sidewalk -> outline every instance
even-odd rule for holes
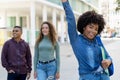
[[[120,80],[120,56],[119,58],[120,54],[120,40],[117,41],[108,45],[105,45],[106,48],[113,60],[114,66],[115,71],[114,69],[114,74],[115,75],[111,76],[111,80]]]

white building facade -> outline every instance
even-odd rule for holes
[[[22,37],[32,46],[34,46],[36,38],[39,33],[39,29],[42,22],[44,21],[48,21],[54,24],[56,31],[57,31],[60,43],[70,42],[69,41],[67,31],[67,25],[66,23],[64,11],[60,0],[0,0],[0,34],[2,37],[0,39],[0,44],[2,44],[8,39],[12,37],[11,34],[11,30],[15,25],[22,26],[23,28],[23,33]],[[74,10],[75,15],[76,19],[76,21],[80,14],[88,10],[94,10],[98,11],[97,6],[98,5],[94,6],[93,4],[98,4],[98,0],[94,0],[95,3],[92,3],[93,0],[69,0],[71,5]]]

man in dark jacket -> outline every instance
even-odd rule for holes
[[[32,63],[31,57],[31,53],[29,45],[22,39],[21,40],[22,31],[22,27],[18,26],[15,26],[13,29],[12,34],[13,32],[13,37],[4,43],[2,51],[2,54],[1,59],[2,65],[5,69],[6,67],[6,69],[8,73],[7,80],[26,80],[26,78],[28,79],[30,78],[30,74],[32,69],[31,67]]]

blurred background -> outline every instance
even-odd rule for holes
[[[5,41],[11,38],[12,37],[11,32],[14,26],[18,25],[23,27],[23,33],[22,38],[29,43],[31,49],[32,55],[33,57],[34,51],[34,46],[36,38],[38,35],[40,26],[43,21],[49,21],[52,23],[53,23],[58,35],[58,39],[60,44],[61,66],[61,75],[60,80],[78,80],[78,68],[77,61],[70,46],[69,41],[67,30],[67,24],[64,11],[62,5],[61,0],[0,0],[0,52]],[[102,14],[106,22],[105,28],[101,35],[103,42],[104,43],[106,48],[110,54],[113,59],[114,64],[115,68],[115,73],[111,78],[111,80],[119,80],[120,78],[119,73],[120,75],[120,63],[117,63],[120,61],[119,54],[120,42],[120,0],[69,0],[70,3],[74,11],[75,19],[77,20],[80,15],[85,12],[89,10],[94,10],[99,13]],[[6,80],[7,74],[5,69],[0,65],[0,80]],[[31,79],[29,80],[34,80],[33,77],[33,72],[32,70]],[[0,63],[1,65],[1,61]],[[72,65],[71,63],[72,61]]]
[[[59,0],[0,0],[0,46],[2,46],[5,41],[9,39],[12,35],[11,34],[11,30],[15,25],[22,26],[23,28],[23,33],[22,38],[23,38],[32,46],[34,46],[35,40],[36,38],[39,33],[40,24],[44,21],[49,21],[53,23],[57,31],[58,35],[58,39],[60,43],[64,43],[69,42],[67,31],[67,24],[65,18],[65,16],[61,1]],[[74,11],[75,16],[76,20],[78,19],[79,15],[80,15],[86,11],[90,10],[94,10],[99,13],[103,15],[105,19],[106,23],[105,29],[104,30],[101,35],[104,38],[120,38],[120,0],[69,0],[70,3]]]

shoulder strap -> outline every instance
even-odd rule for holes
[[[96,38],[98,45],[103,46],[102,43],[101,38],[100,40],[100,36],[96,36]]]

